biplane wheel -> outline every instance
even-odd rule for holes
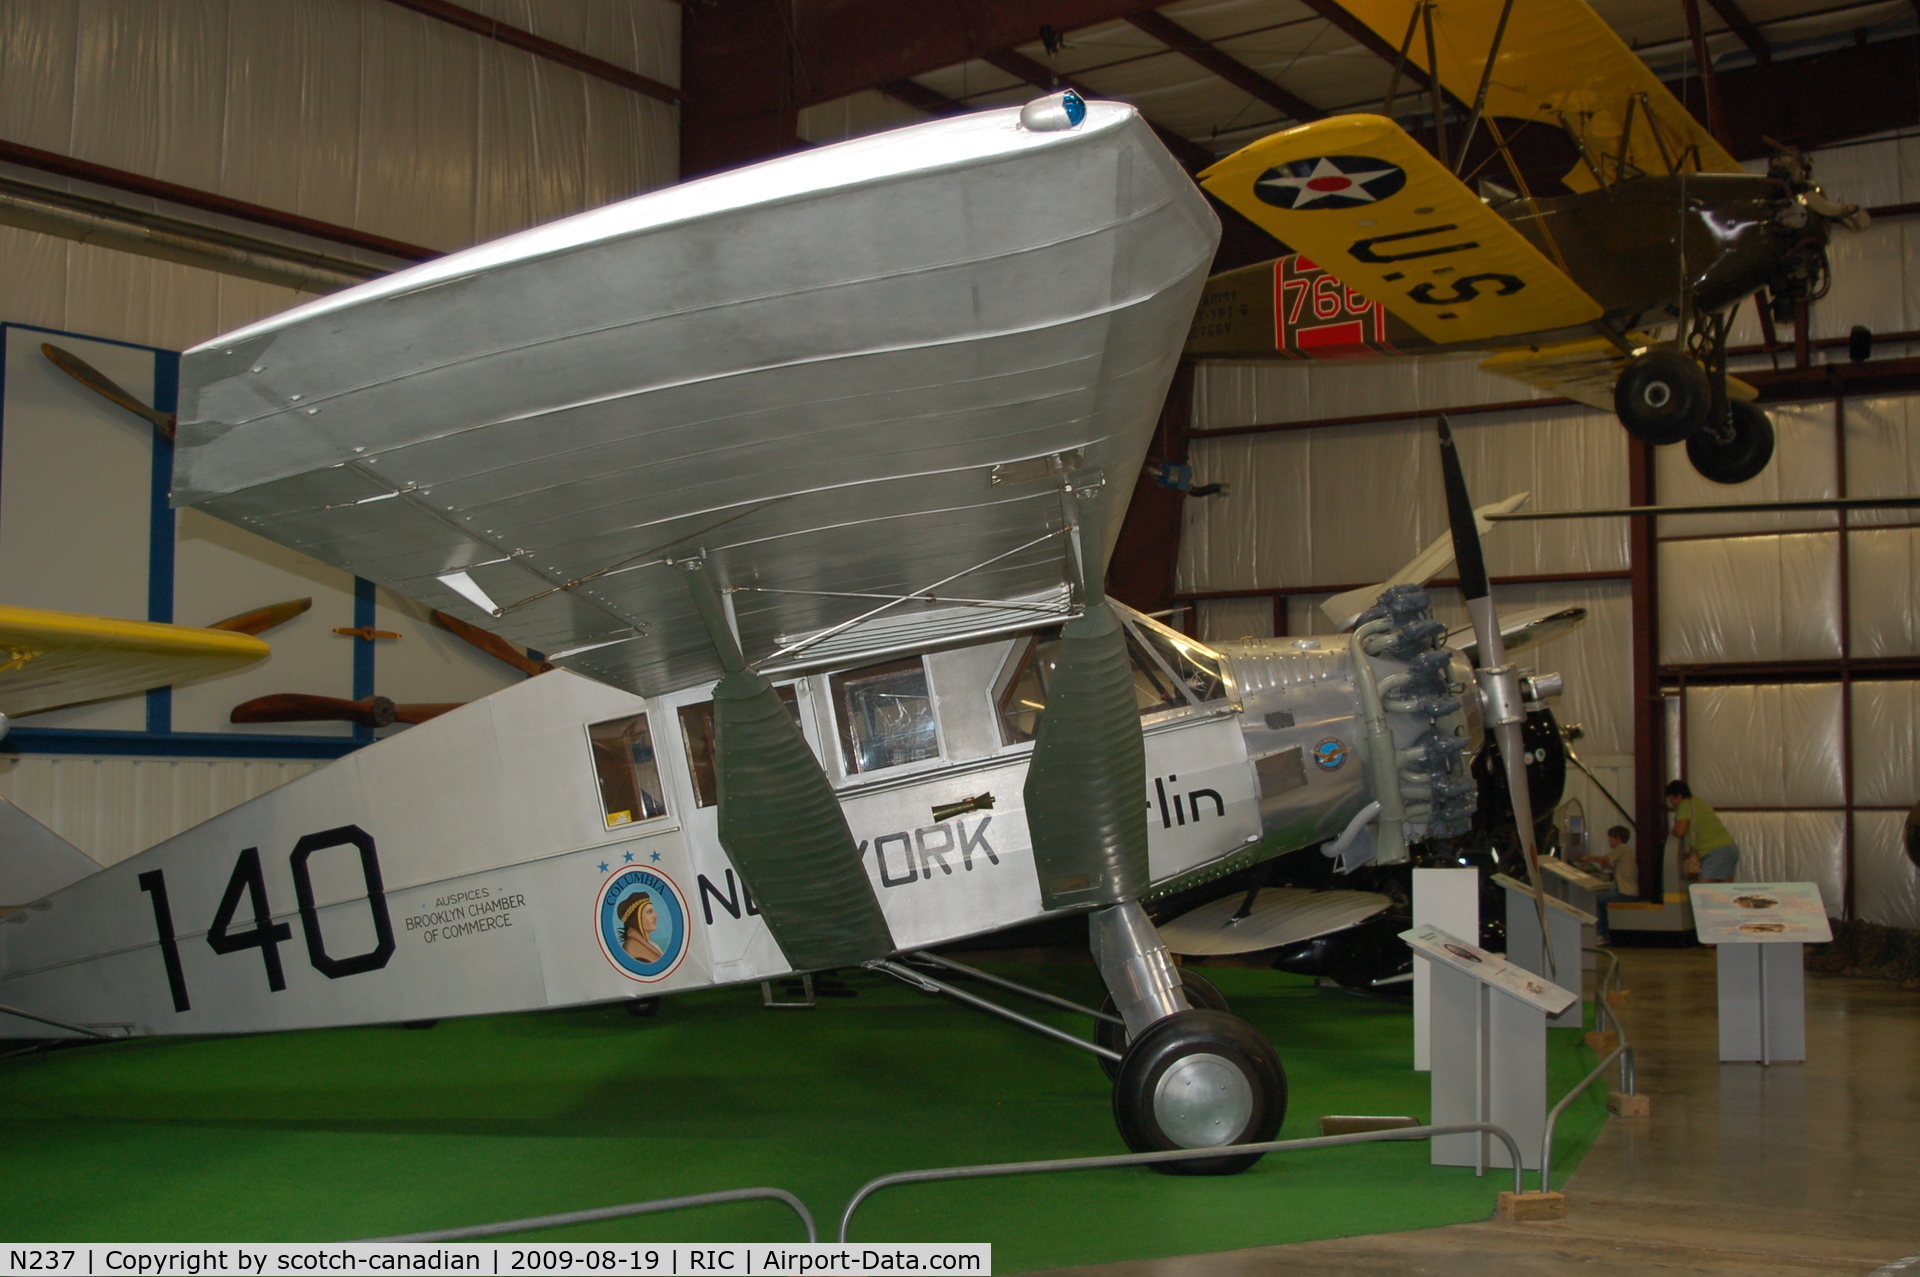
[[[1113,1088],[1115,1122],[1127,1146],[1135,1152],[1218,1147],[1271,1141],[1281,1126],[1287,1102],[1286,1077],[1273,1047],[1245,1021],[1215,1010],[1191,1010],[1168,1016],[1148,1027],[1128,1049]],[[1255,1164],[1263,1155],[1256,1153],[1157,1164],[1154,1169],[1168,1174],[1222,1175],[1239,1173]]]
[[[1759,475],[1770,461],[1774,451],[1775,435],[1768,413],[1743,399],[1729,402],[1730,422],[1722,430],[1704,429],[1687,440],[1688,458],[1698,473],[1714,482],[1728,485],[1743,483]]]
[[[1707,422],[1712,402],[1712,387],[1705,370],[1694,359],[1668,348],[1651,349],[1631,361],[1616,382],[1614,393],[1615,413],[1624,427],[1637,438],[1651,445],[1668,445],[1686,440]]]
[[[1189,968],[1180,968],[1184,996],[1190,1008],[1211,1010],[1225,1013],[1230,1010],[1227,1000],[1212,983]],[[1123,1054],[1128,1047],[1129,1035],[1124,1026],[1100,1019],[1096,1022],[1095,1037],[1097,1044]],[[1110,1079],[1118,1078],[1120,1063],[1104,1057],[1097,1058]],[[1101,1010],[1108,1015],[1117,1014],[1114,1002],[1110,994],[1102,1003]]]

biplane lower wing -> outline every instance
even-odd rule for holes
[[[1345,115],[1322,120],[1264,138],[1219,162],[1200,175],[1203,188],[1437,344],[1471,342],[1586,325],[1602,316],[1601,306],[1392,121],[1377,115]]]
[[[1502,351],[1481,363],[1481,368],[1609,413],[1614,411],[1614,385],[1629,360],[1613,342],[1597,337],[1534,347],[1525,347]],[[1735,377],[1727,377],[1728,393],[1735,398],[1751,401],[1758,397],[1758,389]],[[1628,334],[1627,343],[1638,346],[1649,341],[1643,334]]]
[[[10,717],[142,692],[151,688],[196,682],[233,671],[268,656],[269,644],[248,634],[17,607],[0,607],[0,712]]]

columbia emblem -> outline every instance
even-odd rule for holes
[[[1265,171],[1254,183],[1255,194],[1261,201],[1281,208],[1298,210],[1349,208],[1382,200],[1402,190],[1407,178],[1403,169],[1384,161],[1362,156],[1328,156],[1288,162]]]

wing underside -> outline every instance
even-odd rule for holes
[[[1153,429],[1219,230],[1203,199],[1130,107],[1095,102],[1078,130],[1027,134],[1012,111],[979,113],[829,147],[666,189],[335,295],[187,354],[175,498],[501,634],[594,677],[647,694],[717,676],[718,666],[673,561],[699,556],[729,598],[749,658],[778,666],[831,647],[840,660],[921,640],[1059,620],[1072,574],[1062,483],[1103,481],[1108,546]],[[871,622],[847,623],[907,595]]]

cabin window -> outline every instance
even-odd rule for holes
[[[717,806],[717,777],[714,752],[714,704],[710,700],[680,707],[678,714],[697,806],[703,808]],[[776,688],[777,693],[798,727],[801,718],[796,689],[792,684]]]
[[[845,769],[850,774],[873,772],[940,756],[936,722],[924,663],[919,656],[833,674],[830,681]]]
[[[589,725],[588,732],[606,827],[610,829],[666,815],[666,808],[646,713]]]
[[[1029,636],[1016,640],[997,699],[1003,742],[1010,745],[1033,740],[1045,707],[1059,647],[1058,631],[1048,631],[1039,636]]]

